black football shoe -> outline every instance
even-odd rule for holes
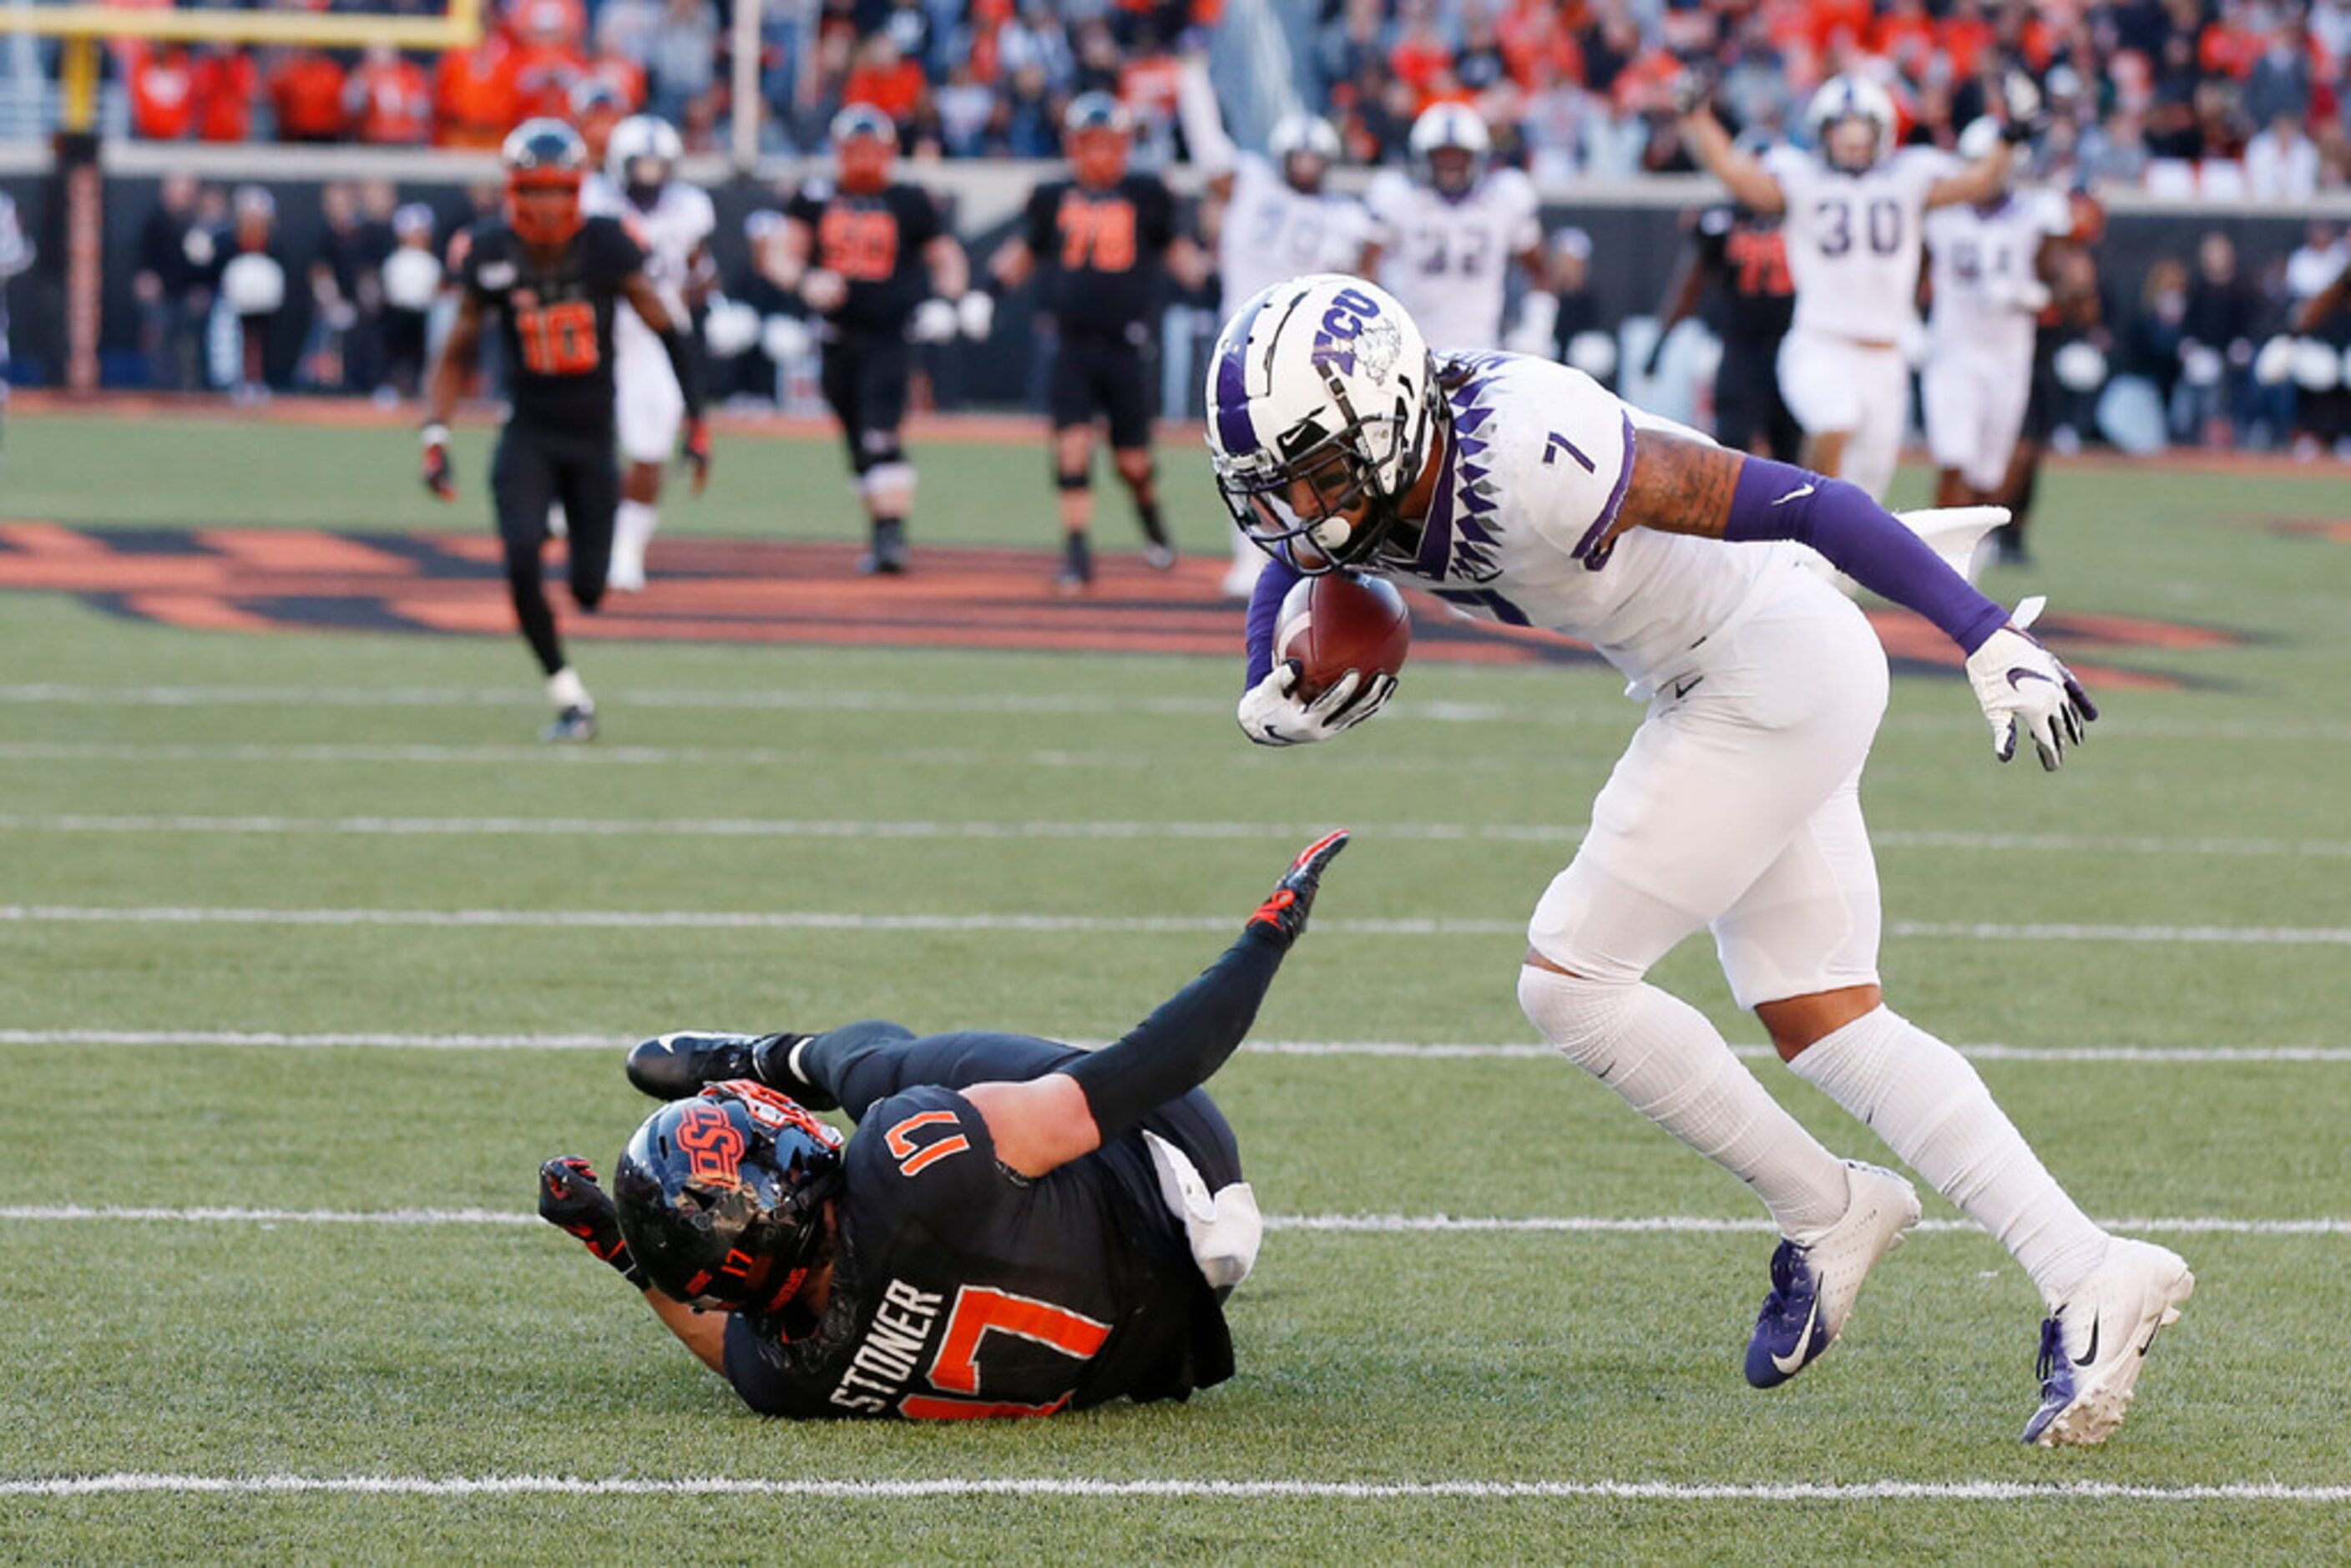
[[[834,1109],[821,1093],[790,1075],[786,1062],[790,1049],[808,1036],[790,1032],[758,1036],[678,1031],[648,1040],[631,1049],[626,1061],[626,1073],[632,1084],[648,1096],[665,1102],[689,1098],[709,1084],[747,1078],[787,1093],[813,1110]]]

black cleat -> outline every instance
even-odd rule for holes
[[[785,1052],[807,1036],[789,1033],[758,1036],[677,1031],[643,1041],[629,1051],[625,1070],[632,1085],[649,1096],[665,1102],[692,1097],[709,1084],[745,1078],[778,1088],[816,1109],[831,1109],[813,1103],[822,1097],[791,1078],[779,1061],[773,1074],[764,1071],[762,1058],[769,1046]]]
[[[1094,572],[1089,538],[1081,533],[1066,535],[1063,562],[1055,579],[1056,590],[1066,596],[1083,592],[1092,585]]]
[[[902,575],[908,570],[909,557],[903,519],[879,519],[873,524],[871,546],[859,559],[858,570],[862,575]]]

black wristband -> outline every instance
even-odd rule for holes
[[[2000,133],[2001,140],[2011,146],[2018,146],[2030,141],[2035,133],[2034,127],[2026,120],[2009,120],[2001,122]]]

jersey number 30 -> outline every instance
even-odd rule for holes
[[[1821,200],[1815,211],[1821,228],[1819,246],[1823,256],[1840,256],[1851,250],[1855,243],[1855,207],[1863,204],[1842,197]],[[1867,246],[1875,255],[1894,256],[1901,247],[1904,222],[1901,204],[1891,198],[1870,199],[1863,209]]]
[[[534,374],[548,376],[585,374],[596,369],[600,357],[596,316],[591,303],[572,301],[519,311],[515,321],[525,367]]]

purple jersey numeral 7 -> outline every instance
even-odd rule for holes
[[[1596,465],[1593,460],[1564,435],[1556,432],[1548,434],[1546,448],[1542,461],[1545,466],[1553,465],[1560,452],[1563,450],[1589,473],[1596,472]]]

